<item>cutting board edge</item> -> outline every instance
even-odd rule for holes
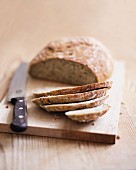
[[[7,128],[7,124],[0,124],[0,132],[3,133],[13,134],[22,135],[40,136],[56,138],[61,139],[73,140],[82,141],[93,142],[104,143],[111,144],[115,144],[116,140],[116,135],[118,134],[113,133],[107,134],[101,133],[101,134],[94,132],[81,132],[77,131],[65,130],[56,129],[53,131],[49,128],[43,128],[39,127],[35,129],[32,128],[34,127],[28,127],[28,129],[24,132],[19,133],[11,131],[9,125]],[[76,136],[75,137],[75,132],[76,132]]]

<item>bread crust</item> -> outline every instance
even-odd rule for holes
[[[76,37],[72,38],[64,38],[50,43],[34,58],[30,64],[30,68],[29,71],[31,75],[36,77],[36,75],[33,75],[33,67],[37,64],[43,62],[45,62],[51,59],[59,59],[66,60],[81,64],[83,66],[84,66],[93,73],[96,82],[100,82],[104,81],[110,77],[113,69],[113,63],[111,55],[109,53],[105,47],[97,40],[93,38],[89,37]]]
[[[94,90],[105,88],[110,89],[112,86],[112,81],[104,81],[106,82],[94,83],[85,85],[79,86],[70,87],[56,90],[48,91],[50,92],[42,91],[43,90],[39,91],[37,90],[33,91],[33,95],[36,97],[44,97],[48,96],[61,95],[70,94],[81,93],[89,91]]]
[[[100,89],[86,92],[73,94],[58,95],[54,96],[43,97],[35,98],[32,100],[32,102],[38,105],[42,104],[43,105],[48,104],[46,105],[50,104],[67,103],[78,102],[85,101],[101,97],[101,96],[105,96],[108,89],[106,88],[102,88],[104,89]]]

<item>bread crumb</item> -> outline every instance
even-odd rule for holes
[[[57,120],[55,119],[60,119],[60,117],[58,115],[54,115],[54,119]]]
[[[120,139],[120,136],[118,134],[116,138],[119,139]]]

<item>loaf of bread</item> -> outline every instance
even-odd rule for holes
[[[109,78],[111,76],[113,68],[113,63],[111,55],[109,53],[105,47],[97,40],[93,38],[87,37],[77,37],[73,38],[66,38],[56,41],[50,43],[31,61],[29,71],[30,75],[36,78],[46,79],[54,81],[62,82],[70,84],[78,85],[82,85],[91,83],[102,82]]]

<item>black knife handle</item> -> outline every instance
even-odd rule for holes
[[[17,132],[21,132],[26,130],[27,128],[27,109],[26,102],[24,97],[20,97],[16,98],[12,98],[11,101],[14,106],[13,111],[13,119],[10,125],[10,127],[13,131]]]

